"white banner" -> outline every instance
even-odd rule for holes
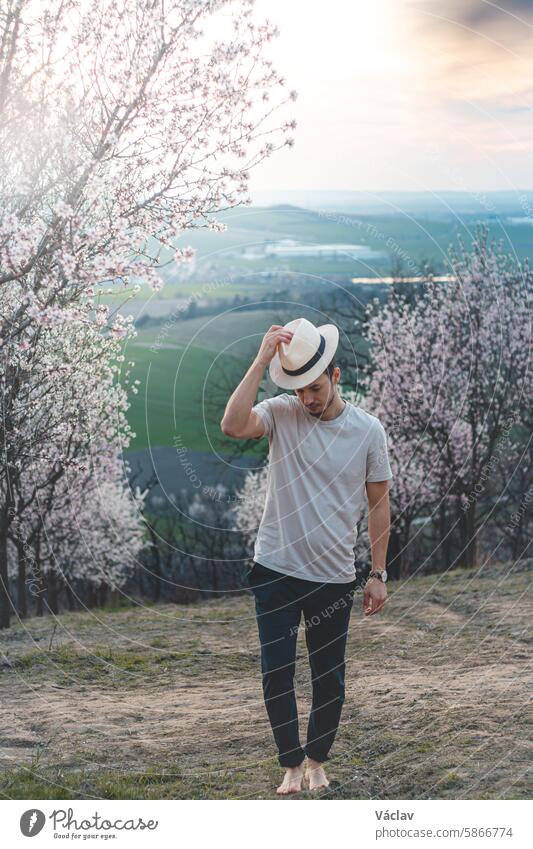
[[[280,799],[264,801],[201,800],[179,801],[158,800],[150,801],[90,800],[70,801],[1,801],[2,845],[6,847],[33,846],[37,849],[70,843],[127,847],[171,845],[175,847],[218,846],[222,841],[234,847],[285,849],[291,840],[299,843],[306,838],[324,847],[342,844],[363,849],[371,845],[386,847],[448,846],[453,842],[455,847],[528,847],[533,845],[532,820],[532,805],[530,801],[506,800],[469,801],[453,800],[398,801],[332,800],[333,806],[324,804],[327,800]],[[289,804],[305,800],[305,805]],[[277,805],[274,812],[265,809]]]

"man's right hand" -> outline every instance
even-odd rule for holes
[[[289,344],[293,335],[292,331],[285,330],[282,326],[276,325],[272,325],[267,332],[264,337],[255,360],[264,367],[268,366],[277,351],[278,345],[282,342]]]

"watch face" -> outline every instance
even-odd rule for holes
[[[383,570],[381,574],[382,574],[382,578],[383,582],[386,582],[388,577],[386,570]]]

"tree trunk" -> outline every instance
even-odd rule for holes
[[[0,629],[10,628],[10,618],[12,607],[12,602],[9,594],[8,573],[8,542],[7,531],[8,527],[7,518],[7,513],[4,512],[0,528]]]
[[[152,566],[151,564],[152,586],[152,598],[154,602],[159,601],[161,593],[161,552],[158,538],[154,529],[154,528],[148,525],[148,530],[151,540]]]
[[[17,542],[18,567],[17,580],[17,607],[19,618],[26,618],[27,614],[26,580],[26,554],[24,548],[24,543],[20,538]]]
[[[9,589],[7,577],[7,535],[2,528],[0,532],[0,628],[9,628],[11,611],[11,604],[9,596]]]
[[[407,555],[409,545],[410,533],[411,519],[405,521],[403,530],[400,536],[399,568],[399,576],[400,578],[409,576],[408,560]]]
[[[160,600],[161,592],[161,562],[159,548],[158,549],[158,553],[156,558],[152,565],[153,585],[153,589],[152,598],[154,602],[158,602]]]
[[[137,575],[138,587],[139,595],[142,597],[144,593],[144,576],[145,568],[143,562],[139,562],[137,566]]]
[[[95,588],[92,582],[88,582],[87,591],[86,589],[87,597],[87,607],[90,609],[96,606],[96,595]]]
[[[387,565],[386,569],[389,578],[397,581],[400,577],[401,571],[402,547],[402,535],[394,524],[391,528],[389,544],[387,554]]]
[[[450,530],[450,518],[445,503],[441,503],[439,507],[439,516],[438,520],[439,536],[439,546],[441,553],[441,564],[444,570],[448,570],[452,564],[452,540]]]
[[[526,533],[524,533],[524,527],[528,525],[524,520],[526,516],[526,512],[522,510],[519,514],[519,519],[512,531],[511,550],[511,554],[513,561],[523,558],[527,548],[527,543],[530,536]]]
[[[58,595],[57,575],[53,569],[48,572],[47,576],[48,606],[50,611],[55,614],[59,614]]]
[[[44,612],[44,606],[43,601],[46,589],[46,587],[41,570],[39,569],[37,577],[37,583],[38,587],[36,599],[36,616],[43,616]]]
[[[40,545],[41,539],[40,534],[40,530],[38,530],[35,539],[35,577],[37,589],[36,612],[38,616],[43,616],[44,610],[44,606],[43,602],[46,589],[46,583],[44,578],[40,556]]]
[[[477,566],[477,555],[478,551],[476,527],[476,505],[473,501],[464,513],[464,521],[463,525],[464,529],[462,544],[464,551],[463,562],[466,567],[473,568]]]
[[[73,592],[69,583],[65,584],[65,592],[68,608],[70,612],[76,610],[75,600]]]

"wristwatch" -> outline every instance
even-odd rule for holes
[[[374,577],[380,580],[384,583],[386,582],[388,577],[387,573],[385,569],[381,570],[371,570],[369,573],[368,578],[370,578]]]

